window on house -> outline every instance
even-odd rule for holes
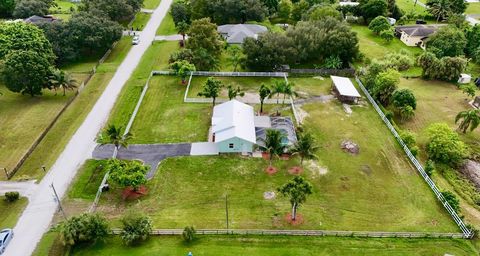
[[[230,149],[233,149],[234,148],[234,144],[232,143],[230,143],[229,146]]]

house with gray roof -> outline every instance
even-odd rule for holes
[[[25,19],[24,22],[34,24],[47,23],[49,23],[53,22],[58,21],[58,19],[50,15],[40,16],[34,15],[30,17]]]
[[[402,42],[408,46],[418,46],[425,50],[426,45],[426,41],[428,37],[438,31],[438,29],[446,24],[428,24],[430,25],[416,24],[418,25],[413,25],[399,26],[395,27],[395,34],[399,37]]]
[[[258,38],[258,34],[264,33],[269,30],[264,26],[253,24],[229,24],[225,25],[218,26],[218,31],[227,42],[229,44],[242,44],[246,38]]]

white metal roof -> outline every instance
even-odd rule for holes
[[[256,144],[256,139],[254,119],[254,112],[253,107],[235,100],[231,100],[222,104],[215,106],[213,111],[212,122],[212,132],[215,133],[215,142],[221,142],[236,137]]]
[[[345,77],[331,76],[331,78],[340,95],[344,96],[355,97],[361,97],[361,96],[358,92],[353,84],[350,79]]]

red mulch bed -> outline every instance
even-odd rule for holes
[[[262,152],[262,158],[265,160],[269,160],[270,154],[265,152]]]
[[[302,173],[303,172],[303,168],[298,166],[295,166],[291,168],[287,171],[291,174],[294,175],[298,175]]]
[[[274,166],[270,166],[266,168],[265,171],[267,174],[272,175],[276,173],[278,171],[277,168],[273,167]]]
[[[139,187],[135,192],[132,187],[128,187],[123,190],[122,194],[122,198],[125,200],[131,200],[140,198],[142,196],[146,195],[148,192],[147,188],[144,186]]]
[[[288,213],[284,218],[285,221],[291,225],[295,226],[298,225],[303,224],[304,220],[303,216],[297,213],[296,215],[296,219],[294,220],[292,220],[291,213]]]
[[[289,160],[290,159],[290,155],[288,154],[283,154],[279,157],[283,160]]]

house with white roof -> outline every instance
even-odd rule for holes
[[[264,26],[253,24],[228,24],[224,25],[218,26],[218,31],[227,42],[229,44],[242,44],[246,38],[253,38],[257,39],[259,34],[264,33],[269,30]]]
[[[332,86],[335,93],[340,101],[350,103],[357,103],[359,98],[361,98],[361,96],[349,78],[346,77],[332,76],[331,77],[333,84]]]
[[[252,152],[254,144],[256,144],[256,137],[254,117],[254,111],[253,107],[235,100],[231,100],[214,107],[211,123],[212,125],[211,130],[212,142],[214,142],[218,149],[218,153],[241,153]]]

